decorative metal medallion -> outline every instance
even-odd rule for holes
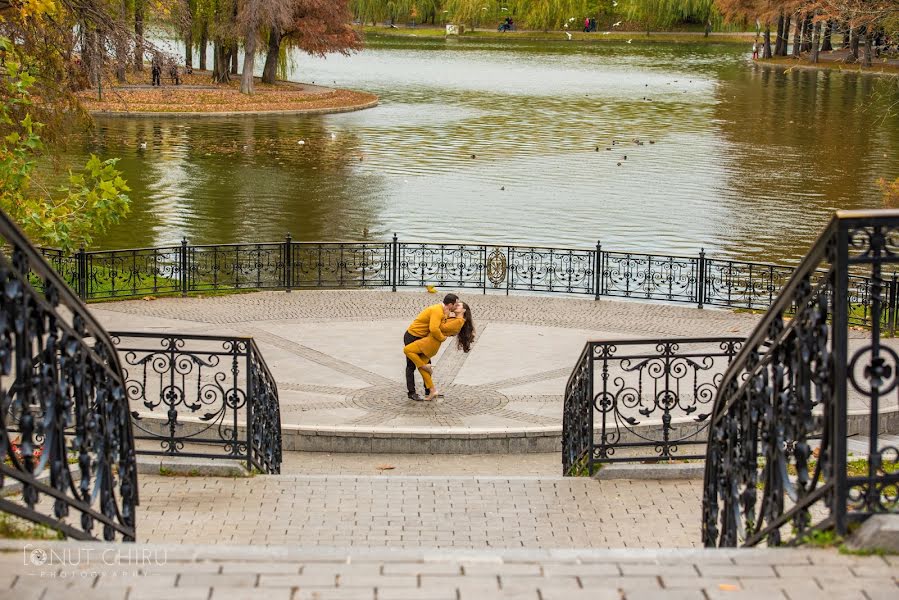
[[[500,249],[494,249],[488,257],[486,265],[486,274],[489,281],[494,287],[498,286],[505,281],[507,274],[507,260],[505,255]]]

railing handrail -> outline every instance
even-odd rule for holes
[[[725,374],[720,389],[723,390],[732,379],[737,376],[737,366],[745,363],[749,354],[753,352],[763,342],[769,327],[782,312],[789,312],[793,301],[791,294],[800,284],[804,278],[814,273],[820,273],[817,267],[826,251],[826,243],[836,232],[840,218],[838,213],[833,217],[824,230],[818,237],[812,247],[791,275],[789,279],[779,291],[777,297],[746,339],[745,343]],[[725,407],[716,407],[716,414]]]
[[[25,254],[30,269],[36,272],[42,279],[51,281],[62,303],[83,321],[85,328],[108,352],[108,356],[102,358],[112,364],[107,366],[111,374],[122,382],[122,370],[110,336],[81,300],[19,228],[4,212],[0,210],[0,219],[5,230],[5,235],[12,244]],[[38,301],[48,307],[43,295],[32,288],[30,282],[26,280],[22,282],[29,287]],[[89,351],[95,355],[94,349],[87,347]]]

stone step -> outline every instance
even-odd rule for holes
[[[848,556],[831,549],[684,549],[558,550],[494,549],[480,550],[368,550],[291,546],[226,546],[123,544],[0,540],[0,596],[14,598],[58,598],[78,596],[122,600],[158,599],[234,599],[453,600],[508,598],[531,600],[731,598],[768,600],[802,598],[896,598],[899,556]]]

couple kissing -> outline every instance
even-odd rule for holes
[[[456,337],[458,348],[464,352],[469,352],[475,335],[475,330],[470,306],[461,300],[454,294],[447,294],[441,304],[435,304],[424,309],[411,324],[404,334],[404,353],[406,357],[406,379],[408,398],[417,401],[432,401],[440,395],[432,379],[433,368],[429,360],[438,353],[442,343],[449,337]],[[420,396],[416,391],[414,373],[417,368],[424,382],[425,396]]]

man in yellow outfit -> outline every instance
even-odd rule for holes
[[[449,312],[458,301],[458,297],[454,294],[447,294],[444,298],[442,304],[436,304],[428,307],[419,314],[406,331],[404,335],[404,346],[422,338],[433,335],[440,341],[445,340],[445,336],[440,330],[440,326],[446,319]],[[406,380],[408,396],[410,400],[422,401],[423,397],[418,395],[415,388],[415,380],[414,376],[417,369],[414,363],[406,358]],[[429,394],[431,390],[425,389],[425,395]]]

